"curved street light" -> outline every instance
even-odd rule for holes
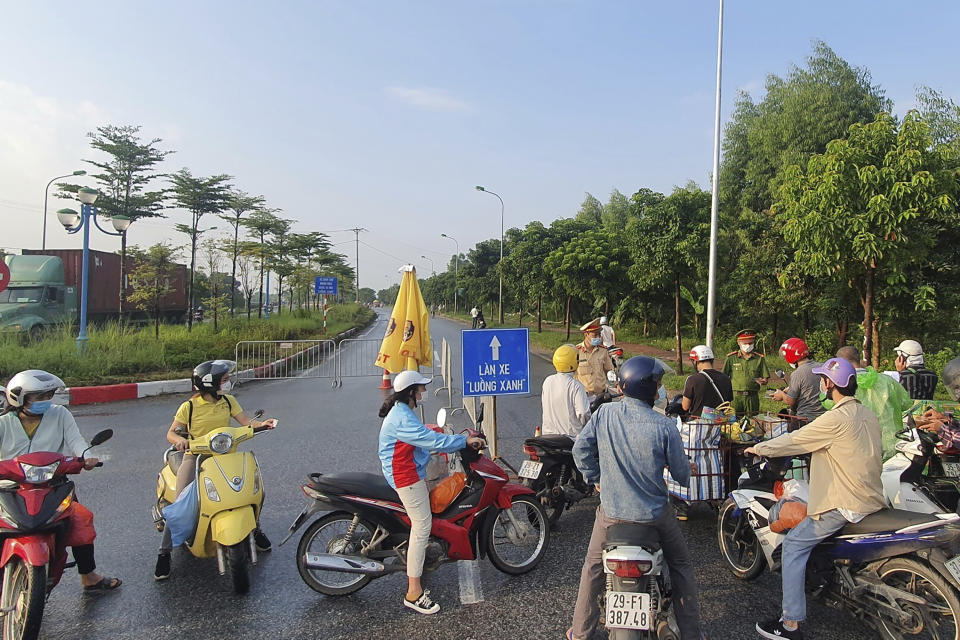
[[[421,258],[425,259],[429,261],[431,265],[431,269],[432,275],[436,275],[436,273],[433,260],[425,255],[421,255]]]
[[[455,278],[454,301],[454,314],[458,313],[457,312],[458,284],[458,263],[460,250],[458,241],[454,238],[444,233],[440,233],[441,237],[449,239],[455,242],[456,247],[455,264]]]
[[[49,188],[53,182],[60,179],[73,176],[79,176],[86,175],[86,170],[77,170],[72,172],[72,173],[52,178],[47,184],[45,188],[44,207],[42,231],[42,250],[45,250],[45,244],[47,220],[47,208]]]
[[[502,325],[504,321],[503,300],[502,264],[504,240],[504,204],[502,199],[499,194],[486,189],[482,186],[478,185],[474,188],[481,192],[488,193],[497,197],[501,204],[501,222],[500,245],[500,262],[498,263],[499,281],[499,323]]]

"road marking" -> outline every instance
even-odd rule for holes
[[[462,560],[457,562],[459,579],[460,598],[462,604],[473,604],[483,602],[484,598],[478,560]]]

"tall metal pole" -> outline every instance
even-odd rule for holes
[[[89,272],[89,238],[91,209],[91,205],[85,204],[81,204],[81,217],[83,228],[82,262],[81,279],[81,303],[79,325],[79,331],[77,339],[78,348],[82,351],[86,348],[88,340],[87,331],[88,292]]]
[[[503,289],[502,266],[504,239],[504,203],[501,197],[496,193],[478,185],[474,189],[496,196],[501,204],[501,223],[500,246],[500,261],[498,264],[498,271],[500,272],[499,283],[499,309],[498,313],[499,323],[503,324],[504,320],[503,303]]]
[[[355,270],[356,282],[356,301],[358,304],[360,300],[359,293],[359,233],[367,231],[365,228],[353,228],[349,230],[354,232],[356,241],[356,266]]]
[[[87,173],[83,170],[79,170],[68,174],[52,178],[46,185],[45,190],[42,236],[42,250],[45,250],[45,244],[47,221],[47,208],[49,188],[54,181],[67,177],[84,175]]]
[[[712,348],[715,328],[716,278],[719,188],[721,95],[722,53],[723,13],[723,0],[719,0],[718,43],[716,85],[715,124],[715,133],[713,163],[711,217],[709,259],[708,291],[706,329],[706,345]]]
[[[456,247],[455,264],[455,279],[454,302],[454,314],[457,314],[458,284],[458,271],[459,253],[460,253],[458,240],[442,232],[441,236],[449,239],[455,242]]]

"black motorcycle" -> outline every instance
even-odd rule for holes
[[[572,454],[573,439],[565,435],[545,435],[524,440],[523,452],[529,457],[521,466],[518,475],[523,484],[535,491],[546,511],[551,526],[557,522],[565,508],[595,493],[594,487],[587,484],[574,462]]]

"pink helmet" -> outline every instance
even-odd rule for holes
[[[833,383],[839,387],[847,387],[856,377],[856,370],[850,362],[844,359],[838,358],[833,358],[828,360],[822,365],[813,369],[813,373],[819,375],[823,375],[830,379]]]

